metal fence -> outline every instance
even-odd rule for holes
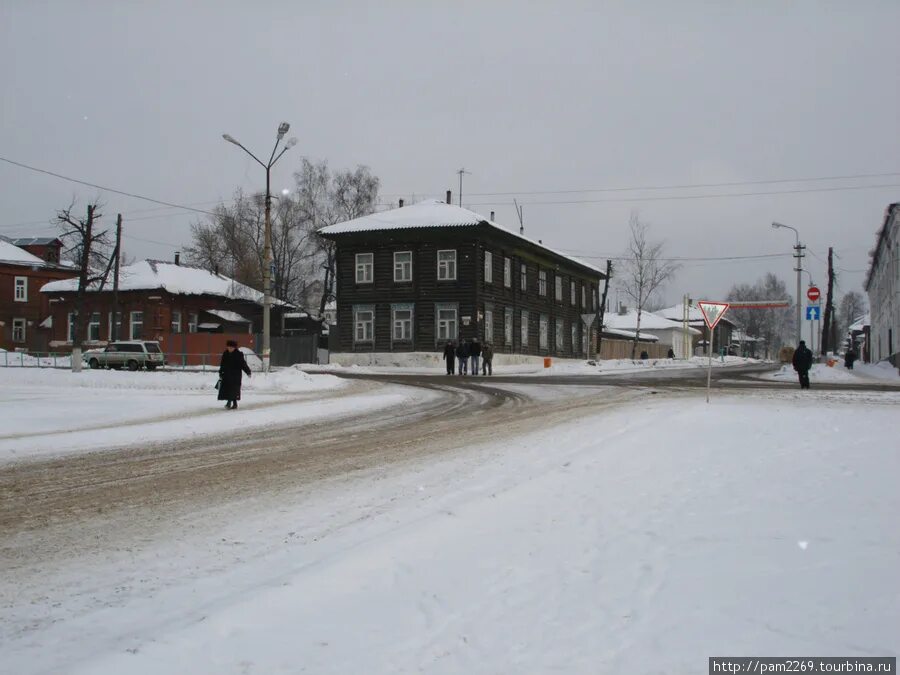
[[[17,351],[13,352],[3,351],[0,354],[0,367],[71,368],[71,361],[69,353],[44,352],[31,352],[29,353]]]

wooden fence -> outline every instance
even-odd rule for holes
[[[633,341],[625,339],[610,339],[604,337],[601,342],[601,346],[598,358],[602,360],[611,359],[630,359],[632,356],[632,347]],[[666,358],[670,346],[656,343],[652,343],[639,341],[635,353],[635,358],[639,357],[642,351],[646,351],[651,359]]]

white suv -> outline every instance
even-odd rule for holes
[[[92,369],[104,368],[119,369],[123,367],[134,372],[145,367],[149,372],[165,364],[165,358],[158,342],[132,340],[111,342],[104,350],[90,350],[84,353],[83,358]]]

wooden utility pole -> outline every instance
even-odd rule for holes
[[[119,279],[121,238],[122,230],[122,216],[120,212],[117,216],[116,231],[116,242],[114,252],[114,268],[113,293],[110,335],[111,340],[118,340],[120,336],[118,334],[118,323],[119,319],[118,312],[118,295]]]
[[[826,299],[820,343],[821,347],[820,352],[823,356],[828,354],[829,349],[834,350],[833,329],[834,318],[833,313],[833,293],[834,279],[833,256],[833,248],[829,246],[828,259],[828,277]]]
[[[598,322],[597,329],[598,333],[597,348],[597,358],[599,358],[602,338],[603,324],[608,293],[612,275],[612,264],[610,260],[607,260],[606,267],[606,280],[602,297],[598,309]]]
[[[82,259],[75,305],[75,315],[72,330],[72,342],[71,365],[73,372],[82,372],[82,340],[84,297],[89,281],[89,274],[95,205],[89,204],[87,208],[87,215],[82,236]]]

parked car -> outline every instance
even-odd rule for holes
[[[104,368],[117,369],[126,368],[134,372],[145,367],[150,372],[158,367],[166,365],[164,355],[157,341],[145,341],[131,340],[111,342],[105,349],[88,350],[83,354],[83,358],[92,369]]]

